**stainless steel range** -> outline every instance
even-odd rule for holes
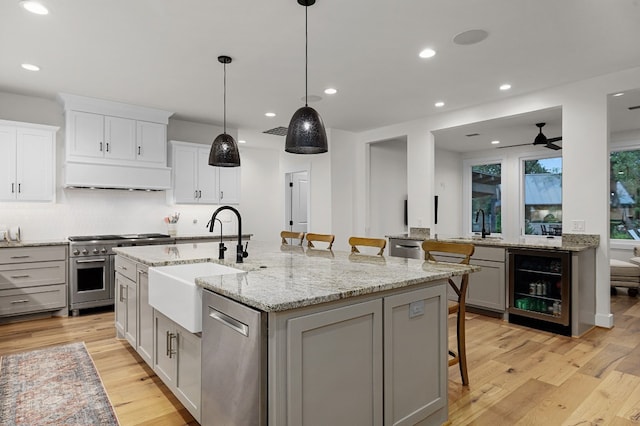
[[[75,236],[68,237],[70,258],[69,265],[69,308],[73,316],[78,315],[80,309],[110,305],[114,305],[114,294],[115,276],[113,247],[160,244],[172,244],[176,241],[167,234],[127,234],[125,235],[109,235]]]

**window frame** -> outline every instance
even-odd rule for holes
[[[610,172],[611,174],[611,153],[625,151],[640,151],[640,135],[630,140],[626,140],[614,142],[610,144],[609,151],[608,167],[609,183],[611,179]],[[640,240],[628,239],[615,239],[611,238],[609,226],[608,228],[610,248],[617,249],[630,249],[636,246],[640,245]],[[609,224],[611,219],[610,214],[611,209],[609,204],[607,219]]]
[[[547,154],[541,153],[534,153],[523,155],[518,157],[519,167],[519,205],[518,209],[519,221],[519,233],[520,237],[533,238],[547,238],[547,235],[525,234],[525,215],[526,211],[525,206],[525,161],[550,159],[559,157],[563,159],[562,154],[558,155],[552,155],[555,151]],[[564,172],[562,175],[562,203],[564,203]],[[564,160],[563,162],[563,170],[564,168]]]
[[[472,220],[470,220],[474,213],[472,210],[472,167],[491,164],[500,164],[501,172],[501,179],[500,186],[501,186],[500,197],[501,213],[504,212],[505,202],[504,179],[505,169],[505,159],[500,157],[484,157],[480,158],[474,158],[463,160],[463,207],[462,226],[463,236],[481,235],[472,231]],[[503,213],[501,223],[502,233],[491,232],[491,236],[502,237],[505,229],[504,213]]]

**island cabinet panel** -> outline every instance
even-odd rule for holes
[[[425,419],[436,419],[438,424],[447,420],[447,380],[441,376],[443,371],[447,371],[448,360],[446,352],[441,349],[447,345],[447,306],[446,293],[442,287],[432,287],[391,296],[384,298],[384,377],[385,425],[414,425]]]
[[[201,337],[189,332],[159,312],[154,309],[154,342],[154,358],[153,369],[160,378],[199,423],[201,418]]]
[[[137,348],[137,286],[135,282],[119,272],[116,272],[116,299],[115,303],[116,321],[116,330],[119,337],[124,337],[130,343],[133,348]]]
[[[303,425],[441,425],[447,420],[447,280],[438,280],[405,288],[297,309],[269,314],[269,408],[268,413],[269,423],[286,426]]]
[[[153,340],[154,336],[153,329],[153,307],[148,303],[149,299],[149,290],[148,267],[138,263],[137,267],[138,281],[137,279],[138,292],[138,327],[137,352],[145,361],[148,365],[153,366]]]
[[[288,421],[288,425],[319,425],[356,424],[382,425],[382,300],[376,300],[291,319],[288,328]]]

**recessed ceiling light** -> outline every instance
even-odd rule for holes
[[[419,53],[419,57],[424,58],[430,58],[436,55],[436,51],[430,48],[428,48],[423,50]]]
[[[26,10],[32,13],[40,15],[47,15],[49,12],[47,8],[39,2],[31,0],[22,0],[21,2],[20,0],[20,5]]]
[[[490,141],[492,142],[490,143],[495,145],[500,143],[500,141],[498,140],[497,140]]]
[[[265,116],[270,117],[275,117],[276,115],[276,114],[272,112],[269,112],[265,113]]]
[[[442,101],[439,101],[435,103],[434,106],[439,108],[444,106],[446,104]]]
[[[40,67],[36,65],[27,63],[24,63],[20,66],[24,69],[30,71],[39,71],[40,69]]]
[[[247,143],[246,142],[245,140],[238,140],[238,143],[243,144]]]
[[[511,89],[511,85],[507,83],[503,84],[498,88],[502,91],[506,91]]]
[[[325,94],[332,95],[337,93],[337,90],[334,88],[328,88],[324,90],[324,92]]]
[[[470,30],[457,34],[453,39],[453,43],[460,45],[470,45],[478,43],[486,39],[489,35],[487,31],[479,29]]]
[[[624,92],[618,92],[620,93],[616,93],[611,96],[618,97],[623,96],[624,94]]]

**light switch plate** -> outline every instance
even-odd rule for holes
[[[585,231],[585,220],[572,220],[572,231],[578,231],[582,232]]]

